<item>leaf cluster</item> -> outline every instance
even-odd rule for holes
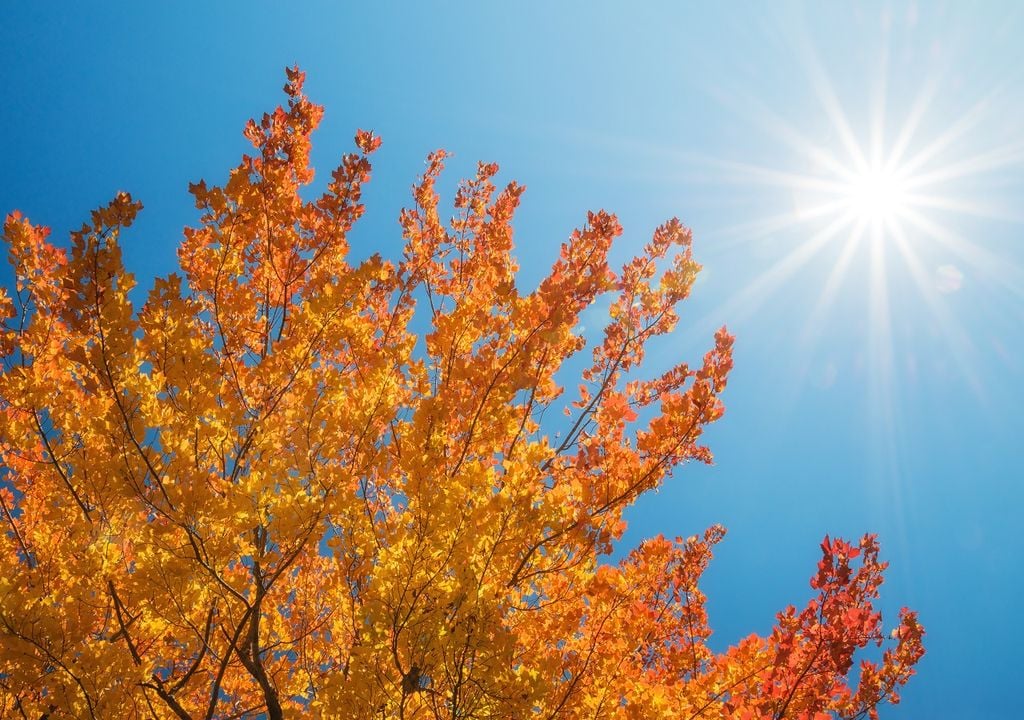
[[[616,565],[606,558],[624,531],[623,510],[689,460],[711,461],[700,434],[721,415],[733,339],[723,328],[698,367],[679,364],[654,378],[639,379],[648,341],[672,332],[697,274],[689,231],[674,219],[660,226],[640,255],[613,271],[607,253],[621,229],[614,215],[597,211],[567,240],[549,273],[533,291],[517,287],[512,221],[524,187],[494,185],[497,165],[485,164],[454,195],[454,217],[444,222],[436,184],[447,156],[434,152],[400,221],[405,246],[401,258],[349,261],[347,236],[364,211],[360,197],[380,138],[361,130],[321,196],[309,202],[299,192],[313,180],[309,139],[323,112],[303,94],[303,73],[290,69],[285,104],[244,128],[253,147],[221,186],[191,185],[200,223],[186,230],[179,252],[181,273],[157,279],[138,310],[128,299],[135,280],[122,264],[120,238],[142,206],[121,193],[60,247],[16,212],[3,225],[17,285],[0,296],[0,460],[0,716],[27,718],[526,718],[779,718],[860,717],[896,695],[922,653],[917,618],[906,612],[881,663],[861,665],[858,685],[849,680],[855,650],[882,641],[881,619],[873,607],[883,568],[871,537],[856,547],[826,539],[814,599],[803,611],[786,610],[770,636],[748,638],[724,654],[714,654],[699,579],[724,531],[716,526],[697,538],[650,539]],[[567,360],[585,349],[580,314],[609,292],[613,298],[606,326],[570,399],[557,379]]]

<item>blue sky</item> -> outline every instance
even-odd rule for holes
[[[651,534],[690,535],[717,521],[730,528],[705,583],[716,642],[722,647],[751,631],[766,631],[781,606],[805,602],[822,535],[878,533],[891,566],[883,592],[884,608],[914,607],[927,628],[927,654],[893,718],[1002,718],[1020,672],[1022,570],[1024,347],[1024,45],[1024,7],[1018,3],[644,3],[472,4],[174,3],[161,8],[114,3],[8,4],[0,13],[0,128],[7,140],[0,164],[0,211],[18,208],[62,237],[120,189],[131,191],[147,208],[125,241],[127,262],[141,281],[173,270],[181,227],[196,217],[185,188],[190,180],[221,181],[244,149],[243,121],[281,101],[282,67],[298,62],[308,73],[307,91],[327,109],[312,156],[322,179],[349,148],[355,127],[371,128],[385,138],[366,197],[368,213],[355,234],[355,254],[400,252],[397,215],[428,151],[441,146],[453,152],[449,183],[487,159],[528,187],[516,227],[523,284],[530,287],[589,208],[616,211],[626,229],[618,257],[633,254],[657,224],[676,214],[695,231],[695,255],[706,266],[677,333],[650,359],[654,367],[703,353],[715,327],[726,322],[738,338],[725,418],[706,436],[717,456],[714,467],[690,467],[630,513],[629,543]]]

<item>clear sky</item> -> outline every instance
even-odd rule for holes
[[[243,121],[282,101],[283,66],[298,63],[308,72],[307,91],[327,109],[313,152],[322,180],[350,147],[356,126],[384,135],[354,253],[398,253],[402,244],[396,219],[428,151],[441,146],[453,152],[449,183],[487,159],[528,187],[516,227],[523,285],[531,286],[590,208],[615,211],[626,228],[618,257],[633,254],[658,223],[676,214],[695,231],[695,254],[705,267],[676,336],[659,346],[652,365],[699,357],[723,322],[738,336],[725,418],[706,436],[717,457],[714,467],[689,467],[630,514],[629,543],[651,534],[689,535],[719,521],[731,531],[707,576],[710,616],[719,648],[752,631],[766,631],[784,604],[806,602],[822,536],[877,532],[891,565],[882,598],[888,611],[905,604],[921,611],[928,652],[893,718],[998,718],[1017,713],[1022,644],[1024,403],[1024,3],[619,3],[293,3],[6,3],[0,13],[0,131],[7,140],[0,158],[0,212],[18,208],[62,237],[122,188],[147,206],[126,240],[126,260],[141,282],[173,270],[182,226],[197,219],[186,190],[189,180],[222,181],[245,148]]]

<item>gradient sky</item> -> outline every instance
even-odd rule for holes
[[[1022,562],[1024,351],[1024,3],[644,3],[462,3],[249,3],[6,3],[0,13],[0,129],[7,143],[0,157],[0,211],[21,210],[62,237],[120,189],[131,191],[147,208],[124,240],[126,260],[142,284],[174,269],[181,227],[197,218],[185,188],[190,180],[221,182],[247,146],[240,133],[246,119],[282,102],[283,66],[298,63],[308,72],[307,91],[327,109],[312,155],[323,182],[360,126],[383,135],[364,219],[353,236],[355,255],[400,252],[397,215],[428,151],[441,146],[453,152],[446,187],[487,159],[528,187],[516,225],[522,285],[532,287],[589,208],[616,211],[626,229],[615,258],[630,257],[662,221],[676,214],[695,231],[695,254],[705,267],[676,335],[659,346],[650,369],[700,357],[723,322],[738,336],[725,417],[706,436],[717,458],[714,467],[689,467],[630,513],[629,544],[651,534],[690,535],[717,521],[730,529],[705,580],[716,648],[770,627],[777,609],[806,602],[822,536],[878,533],[890,568],[882,596],[886,612],[905,604],[920,611],[928,651],[899,708],[883,718],[1010,718],[1020,677]]]

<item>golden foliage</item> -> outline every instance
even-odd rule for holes
[[[858,548],[827,540],[815,599],[804,612],[784,611],[771,637],[751,637],[724,654],[714,654],[698,580],[724,530],[712,527],[701,538],[648,540],[617,565],[601,559],[624,531],[623,510],[685,461],[711,459],[699,440],[705,426],[720,417],[733,340],[723,329],[698,369],[681,364],[653,379],[636,379],[649,339],[671,332],[699,269],[690,254],[691,234],[675,219],[660,227],[641,255],[613,273],[606,256],[620,228],[614,216],[596,212],[563,246],[553,269],[532,293],[517,289],[511,221],[524,188],[513,183],[499,191],[492,182],[498,167],[485,164],[455,195],[456,218],[444,224],[435,185],[446,155],[434,153],[401,220],[406,249],[398,262],[376,256],[350,265],[346,235],[364,211],[360,198],[379,139],[362,130],[320,198],[305,202],[298,191],[312,180],[309,139],[323,112],[302,94],[303,73],[288,70],[287,105],[244,128],[253,148],[222,187],[191,186],[202,219],[179,247],[181,273],[157,279],[137,313],[127,296],[135,281],[123,267],[118,237],[142,207],[124,193],[95,213],[64,250],[48,242],[45,230],[12,213],[3,227],[18,285],[1,299],[0,449],[4,469],[0,497],[0,716],[30,718],[529,718],[854,717],[893,697],[920,655],[921,629],[908,613],[883,661],[860,670],[858,689],[847,686],[854,650],[880,639],[880,619],[871,606],[882,573],[873,539],[863,540],[864,563],[851,569]],[[607,326],[556,436],[543,434],[560,423],[542,416],[563,396],[556,374],[584,345],[579,316],[606,292],[613,295]]]

